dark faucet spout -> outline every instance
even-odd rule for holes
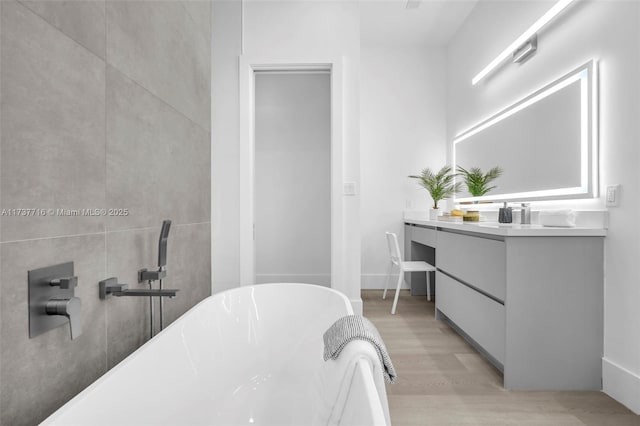
[[[168,297],[175,297],[178,289],[129,289],[127,284],[118,283],[117,277],[113,277],[99,282],[99,295],[101,299],[105,299],[107,295],[111,295],[119,297],[125,296]]]
[[[176,296],[178,289],[161,289],[163,290],[155,289],[124,289],[110,293],[114,296],[134,296],[171,297],[169,298]]]

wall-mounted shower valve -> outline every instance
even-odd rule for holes
[[[72,340],[78,337],[82,334],[82,326],[81,317],[82,307],[81,300],[77,297],[72,297],[69,299],[50,299],[46,304],[46,313],[49,315],[58,315],[67,317],[69,321],[71,338]]]
[[[82,334],[81,316],[82,306],[81,301],[74,293],[78,283],[78,278],[74,274],[74,266],[73,261],[52,266],[28,271],[29,311],[29,337],[32,338],[52,329],[69,324],[72,339],[76,338]]]

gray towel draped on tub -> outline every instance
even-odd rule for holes
[[[397,375],[383,341],[376,327],[365,317],[358,315],[348,315],[337,320],[324,334],[324,360],[333,359],[337,359],[345,346],[351,341],[357,339],[370,342],[375,348],[383,368],[384,378],[389,383],[395,382]]]

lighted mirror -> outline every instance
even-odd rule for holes
[[[503,174],[490,184],[497,187],[484,196],[473,197],[467,191],[459,194],[454,201],[513,201],[555,199],[588,198],[597,196],[597,136],[596,63],[591,61],[458,135],[453,142],[453,164],[464,168],[479,167],[484,173],[496,165],[503,169]]]

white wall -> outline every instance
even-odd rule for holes
[[[447,132],[449,141],[458,133],[478,121],[593,58],[600,60],[600,192],[607,184],[621,184],[624,189],[620,206],[610,209],[610,226],[605,242],[605,326],[603,368],[604,391],[640,414],[640,291],[637,264],[640,254],[640,232],[637,219],[640,199],[634,196],[640,179],[638,164],[640,150],[639,146],[640,86],[638,80],[640,73],[640,2],[587,1],[577,2],[540,34],[538,51],[534,57],[520,66],[508,63],[479,85],[471,86],[471,78],[549,8],[552,3],[531,1],[507,2],[487,1],[479,2],[450,44],[448,50]],[[601,198],[554,204],[580,209],[603,209],[605,201]],[[546,207],[550,203],[538,203],[537,207]]]
[[[358,4],[354,2],[244,2],[244,54],[283,58],[300,56],[324,58],[337,56],[342,58],[344,87],[343,108],[344,129],[343,172],[344,181],[360,182],[359,111],[359,78],[358,73],[360,49]],[[239,284],[239,250],[237,242],[239,235],[239,185],[238,122],[238,51],[234,57],[231,51],[236,49],[235,42],[242,33],[238,17],[238,3],[214,2],[214,15],[213,38],[221,44],[230,42],[232,46],[218,45],[218,56],[214,45],[214,81],[221,93],[214,92],[213,106],[216,111],[224,110],[225,119],[214,120],[213,156],[220,155],[211,167],[218,170],[213,182],[215,202],[213,209],[214,220],[222,216],[229,226],[214,227],[214,239],[215,262],[222,266],[213,270],[214,291]],[[360,196],[344,197],[342,225],[345,231],[340,269],[344,279],[332,286],[348,296],[357,312],[361,309],[360,286],[360,227],[359,222]],[[215,246],[232,242],[230,250]],[[222,74],[215,77],[218,66]],[[224,62],[216,65],[216,60]]]
[[[331,286],[331,277],[331,82],[329,73],[262,73],[255,76],[255,220],[256,282],[300,282]]]
[[[238,60],[241,50],[241,2],[231,1],[214,1],[212,9],[212,116],[212,207],[212,294],[238,286],[239,282],[239,165],[239,131]]]
[[[383,288],[389,262],[389,256],[384,233],[389,231],[398,233],[401,248],[403,239],[402,214],[405,209],[428,210],[431,206],[431,200],[426,190],[418,186],[408,175],[418,173],[424,168],[439,169],[446,163],[446,94],[445,49],[421,46],[395,47],[363,46],[361,51],[360,82],[361,169],[362,189],[361,221],[362,231],[362,288]]]

